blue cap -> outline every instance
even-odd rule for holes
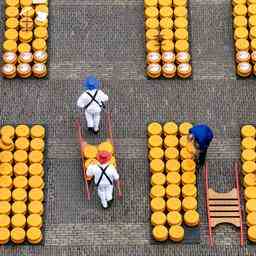
[[[86,91],[87,90],[91,90],[98,89],[100,84],[100,81],[96,79],[96,77],[94,75],[90,75],[84,80],[83,85]]]

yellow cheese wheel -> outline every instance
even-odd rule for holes
[[[3,151],[1,152],[0,153],[0,162],[3,163],[12,163],[13,159],[13,156],[12,152],[8,151]]]
[[[244,175],[252,173],[256,171],[256,163],[252,161],[245,161],[242,166],[242,171]]]
[[[29,159],[30,163],[42,163],[43,161],[43,153],[40,151],[31,151],[29,154]]]
[[[144,10],[145,16],[147,18],[157,18],[159,14],[158,8],[156,7],[149,7],[145,8],[145,12]]]
[[[173,0],[173,4],[175,7],[182,6],[186,7],[187,5],[187,0]]]
[[[156,7],[158,3],[158,0],[144,0],[144,6],[147,7],[155,6]]]
[[[177,147],[179,142],[178,138],[174,135],[167,135],[164,140],[164,144],[165,148],[172,147]]]
[[[181,166],[183,172],[195,172],[196,170],[196,164],[194,160],[190,159],[186,159],[182,161]]]
[[[17,52],[17,45],[16,41],[12,40],[6,40],[5,42],[4,40],[3,47],[4,52]]]
[[[19,150],[15,151],[13,156],[16,163],[26,163],[28,158],[28,153],[24,150]]]
[[[251,16],[256,15],[256,4],[252,4],[248,6],[248,15]]]
[[[0,228],[0,245],[3,245],[8,243],[10,239],[10,231],[6,228]]]
[[[159,30],[157,29],[148,29],[146,32],[146,39],[149,40],[157,40],[159,36]]]
[[[249,226],[255,226],[256,224],[256,212],[252,212],[248,214],[246,218],[246,219],[247,226],[251,227]]]
[[[147,20],[146,18],[145,24],[145,28],[148,29],[158,29],[159,27],[159,23],[158,19],[154,18],[148,18]]]
[[[20,150],[27,151],[29,150],[29,140],[27,138],[23,137],[19,137],[17,140],[16,138],[15,145],[16,150]]]
[[[187,135],[184,135],[180,137],[179,143],[182,148],[186,147],[186,146],[188,143],[189,142],[188,137]]]
[[[235,40],[240,39],[247,39],[249,34],[248,30],[246,29],[248,28],[243,27],[239,27],[235,29],[234,32],[234,38]]]
[[[9,8],[8,6],[5,10],[5,14],[7,18],[17,18],[19,14],[19,9],[17,7],[11,6]]]
[[[10,201],[11,199],[11,193],[10,189],[4,188],[0,188],[0,201]]]
[[[188,171],[189,172],[184,172],[182,175],[181,180],[182,178],[182,183],[183,185],[190,184],[196,184],[196,177],[195,173]]]
[[[17,41],[18,39],[18,34],[17,30],[13,29],[10,29],[6,30],[4,35],[6,40],[12,40]]]
[[[179,131],[182,136],[187,135],[189,134],[189,130],[194,126],[192,124],[188,122],[183,122],[185,123],[181,123],[179,127]]]
[[[3,137],[4,136],[12,138],[14,137],[15,131],[14,127],[10,125],[5,125],[4,127],[3,125],[0,131],[0,133]]]
[[[165,195],[165,190],[164,186],[160,185],[155,185],[154,187],[153,185],[150,191],[150,194],[151,198],[162,197],[166,196]]]
[[[160,48],[160,43],[156,40],[151,40],[146,43],[146,48],[147,52],[159,52]]]
[[[170,226],[177,225],[181,225],[182,223],[182,214],[181,216],[180,212],[176,211],[170,211],[167,215],[167,222],[169,225]]]
[[[18,46],[18,51],[21,53],[26,52],[30,52],[31,51],[31,47],[30,44],[26,43],[20,43]]]
[[[166,164],[166,171],[169,172],[179,172],[180,168],[180,162],[178,160],[174,159],[171,159],[167,161]]]
[[[12,206],[12,213],[15,214],[20,214],[25,215],[27,210],[27,207],[25,202],[21,201],[17,201],[13,203]]]
[[[156,135],[161,135],[162,131],[162,127],[160,123],[154,122],[152,123],[150,123],[147,128],[147,131],[149,136]]]
[[[44,194],[42,190],[43,189],[39,189],[37,188],[35,189],[31,189],[29,192],[29,201],[38,201],[42,202],[44,199]]]
[[[248,174],[244,176],[244,181],[243,183],[245,187],[254,186],[256,186],[256,174],[252,173],[250,174]]]
[[[247,138],[243,138],[241,142],[241,148],[244,149],[255,149],[256,145],[256,140],[254,138],[250,137],[245,137]]]
[[[188,32],[187,30],[183,28],[178,28],[180,29],[176,29],[175,32],[175,39],[178,40],[188,40]]]
[[[163,40],[161,43],[161,52],[172,52],[174,49],[174,42],[171,40]]]
[[[244,137],[255,137],[256,133],[256,130],[254,126],[252,125],[244,125],[241,129],[241,136]]]
[[[34,244],[39,244],[42,240],[43,238],[41,230],[38,228],[32,227],[27,230],[27,238],[29,243]]]
[[[12,144],[13,142],[11,138],[4,135],[3,135],[1,139],[3,143],[4,144],[8,146]]]
[[[185,212],[184,217],[184,221],[187,226],[193,227],[198,225],[200,220],[199,213],[197,211],[193,210],[188,210],[190,211]]]
[[[32,0],[20,0],[20,3],[22,7],[28,6],[32,6]]]
[[[170,184],[174,184],[179,185],[181,180],[181,177],[179,173],[177,172],[168,172],[167,176],[166,177],[167,183]]]
[[[177,135],[178,131],[178,127],[176,123],[174,122],[168,122],[164,124],[163,129],[165,136],[168,135]]]
[[[32,214],[28,216],[27,219],[27,223],[29,228],[32,227],[41,228],[42,226],[43,220],[42,222],[42,217],[38,214]]]
[[[167,198],[169,198],[174,197],[179,198],[181,191],[180,187],[177,185],[173,184],[169,184],[166,188],[166,194]]]
[[[247,233],[248,231],[248,239],[252,242],[256,243],[256,225],[254,226],[249,227]]]
[[[42,215],[44,211],[44,208],[42,202],[38,201],[33,201],[29,203],[28,208],[29,214],[37,214]]]
[[[163,138],[162,140],[161,136],[157,135],[153,135],[149,137],[148,142],[148,146],[149,148],[156,147],[162,147],[163,142]]]
[[[8,18],[5,23],[7,29],[17,29],[19,24],[19,22],[17,18]]]
[[[232,2],[232,6],[233,4],[234,6],[240,4],[246,4],[246,0],[233,0]]]
[[[26,234],[24,230],[25,229],[19,228],[14,228],[13,230],[12,228],[11,234],[11,238],[12,242],[14,242],[16,244],[20,244],[24,242]]]
[[[249,5],[252,4],[256,4],[256,0],[247,0],[247,4]]]
[[[6,6],[10,6],[19,7],[19,0],[5,0],[5,2]]]
[[[181,202],[179,198],[171,197],[173,198],[170,198],[168,199],[166,204],[167,206],[167,210],[170,211],[178,211],[178,213],[181,209]]]
[[[14,172],[15,176],[27,176],[28,172],[28,166],[24,163],[16,163],[14,167]]]
[[[160,159],[155,159],[151,161],[150,164],[150,169],[152,173],[155,173],[164,172],[164,166],[165,168],[164,162]]]
[[[179,152],[177,148],[173,147],[168,147],[165,151],[165,159],[167,160],[174,159],[178,159],[179,155]]]
[[[173,10],[170,6],[166,6],[161,8],[160,9],[160,18],[172,17],[173,15]]]
[[[31,129],[31,137],[34,138],[44,138],[45,136],[45,128],[41,125],[33,125]]]
[[[173,39],[173,33],[171,29],[162,29],[160,33],[160,38],[163,40],[168,40],[172,41]]]
[[[10,224],[10,217],[7,215],[0,215],[0,228],[9,228]]]
[[[1,164],[0,165],[0,175],[3,175],[12,176],[13,172],[13,168],[11,164],[9,163],[3,163]]]
[[[158,0],[158,3],[160,7],[166,7],[164,6],[170,7],[172,4],[172,0]]]
[[[152,233],[155,240],[158,241],[166,241],[168,238],[168,230],[165,226],[161,225],[156,225],[153,229]]]
[[[9,215],[11,210],[11,204],[9,202],[5,201],[0,201],[0,215]]]
[[[26,6],[22,8],[20,14],[24,17],[28,17],[33,18],[35,13],[35,11],[33,7],[31,6]]]
[[[189,152],[187,148],[185,147],[186,148],[182,148],[180,152],[181,159],[183,160],[188,159],[193,159],[194,158],[194,154]]]
[[[29,167],[29,171],[28,169],[30,176],[41,176],[41,178],[44,174],[44,172],[42,164],[38,163],[33,163],[35,164],[31,164]]]
[[[182,28],[187,29],[188,27],[188,21],[186,17],[177,17],[176,19],[175,17],[174,23],[174,27],[177,29]]]
[[[247,27],[247,18],[244,16],[236,16],[233,20],[233,24],[234,28],[241,27]]]
[[[182,17],[187,17],[188,12],[187,8],[183,6],[178,6],[180,7],[175,7],[174,10],[174,14],[175,18]]]
[[[20,42],[23,42],[28,43],[32,41],[33,37],[33,32],[31,31],[24,30],[20,30],[19,33],[19,38]]]
[[[164,212],[166,207],[166,203],[164,199],[162,198],[153,198],[151,201],[151,210],[154,212],[159,211]]]
[[[169,232],[169,236],[172,241],[179,242],[183,240],[184,238],[184,228],[182,226],[178,225],[174,225],[170,227]]]
[[[252,15],[254,16],[250,16],[249,19],[249,26],[250,28],[256,26],[256,15]]]
[[[43,189],[44,187],[44,182],[42,178],[43,177],[37,176],[34,176],[30,177],[28,182],[31,189],[32,188],[38,188]]]
[[[164,18],[161,18],[160,21],[160,25],[161,29],[172,29],[173,27],[173,22],[172,18],[168,17]]]
[[[250,149],[246,149],[242,151],[241,156],[241,160],[244,161],[255,161],[256,159],[256,154],[255,150]]]
[[[183,186],[182,189],[182,195],[184,198],[187,197],[196,197],[197,195],[197,189],[195,185],[193,184],[187,184]]]
[[[235,41],[235,46],[237,51],[248,51],[249,49],[249,45],[250,47],[249,41],[246,39],[239,39]]]
[[[236,16],[246,16],[247,12],[247,8],[245,4],[240,4],[236,5],[233,9],[233,15]]]
[[[48,10],[48,6],[45,4],[39,4],[35,6],[35,10],[36,14],[41,13],[39,12],[47,13],[47,15],[49,11]]]
[[[256,38],[256,26],[252,27],[251,26],[250,33],[249,37],[250,35],[250,39],[252,39],[252,40]]]
[[[166,215],[162,212],[154,212],[153,214],[152,212],[151,219],[151,223],[153,226],[160,225],[165,225],[166,221]]]
[[[149,152],[149,160],[158,159],[163,159],[164,153],[164,151],[159,147],[153,147],[155,148],[151,148]]]
[[[47,40],[48,36],[48,32],[47,28],[43,27],[37,27],[36,29],[35,27],[34,34],[35,38],[40,38],[46,40]]]
[[[196,210],[197,208],[197,200],[193,197],[185,197],[182,201],[182,207],[184,211],[192,210]]]
[[[151,184],[152,186],[157,185],[164,185],[166,181],[166,176],[162,173],[156,173],[152,175],[151,178]]]
[[[19,188],[17,188],[13,190],[12,193],[12,197],[14,201],[22,201],[26,202],[27,200],[27,193],[25,189]]]
[[[19,137],[24,137],[28,138],[30,134],[30,130],[28,126],[26,125],[18,125],[15,129],[16,136]]]
[[[0,188],[6,188],[11,189],[12,187],[12,180],[11,176],[0,176]]]
[[[11,219],[12,227],[15,228],[24,228],[26,224],[26,217],[22,214],[16,214],[14,215],[13,215]]]
[[[33,19],[29,17],[24,17],[19,20],[20,30],[24,30],[31,31],[33,30],[34,24]]]
[[[246,200],[252,199],[256,199],[256,187],[246,187],[244,191],[244,196]]]
[[[246,210],[247,213],[256,212],[256,199],[249,199],[246,203],[246,208],[245,206]]]

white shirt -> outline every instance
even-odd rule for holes
[[[99,164],[97,165],[93,164],[89,165],[86,172],[87,176],[92,177],[94,176],[94,180],[95,184],[97,184],[99,180],[102,173],[102,170],[98,167],[100,166],[104,169],[107,167],[105,166],[109,166],[105,172],[112,182],[115,181],[119,180],[119,175],[115,167],[111,164],[107,163],[108,164]],[[99,185],[102,186],[107,185],[111,185],[105,175],[103,175]]]
[[[87,90],[87,91],[82,94],[80,94],[82,95],[78,98],[77,105],[79,108],[84,108],[92,99],[86,92],[88,92],[93,96],[96,92],[96,90]],[[97,113],[101,112],[102,109],[101,108],[95,101],[93,101],[86,110],[87,111],[91,113]],[[108,96],[102,91],[100,90],[99,89],[95,99],[100,103],[108,101]]]

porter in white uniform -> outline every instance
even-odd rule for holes
[[[100,117],[101,110],[105,108],[105,104],[104,103],[108,101],[108,97],[103,91],[98,89],[99,87],[99,80],[95,79],[97,78],[93,76],[88,76],[84,82],[84,86],[86,90],[79,98],[77,102],[77,107],[85,109],[85,118],[86,116],[88,130],[95,132],[93,133],[98,133],[99,131]]]

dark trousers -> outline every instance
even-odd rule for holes
[[[200,169],[204,167],[205,162],[207,153],[207,148],[206,150],[200,151],[199,156],[197,162],[198,169]]]

